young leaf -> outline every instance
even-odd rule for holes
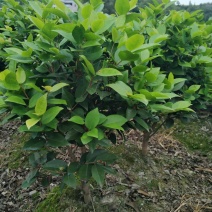
[[[130,95],[129,97],[143,103],[143,104],[148,105],[148,101],[145,95],[141,94],[133,94],[135,95]]]
[[[59,83],[55,85],[50,89],[50,92],[54,92],[57,91],[62,88],[69,85],[70,84],[64,83]]]
[[[44,26],[45,25],[44,22],[43,22],[38,18],[32,16],[28,16],[28,17],[32,23],[34,23],[35,26],[41,30]]]
[[[125,124],[127,121],[127,119],[120,115],[110,115],[106,118],[108,119],[101,125],[108,128],[117,129],[122,129],[121,126]]]
[[[92,130],[87,132],[87,135],[91,137],[98,138],[99,136],[98,130],[99,129],[96,128],[92,129]]]
[[[84,133],[81,138],[81,142],[84,144],[87,144],[93,140],[94,139],[86,134],[88,133]]]
[[[119,71],[113,68],[102,68],[104,69],[100,69],[96,74],[99,76],[107,77],[112,76],[116,76],[121,75],[123,74]]]
[[[130,10],[134,9],[135,8],[138,1],[139,0],[132,0],[129,2],[130,6]]]
[[[169,113],[175,111],[173,109],[167,106],[159,104],[153,104],[151,105],[150,105],[152,112],[156,112],[161,111],[165,113]]]
[[[23,69],[20,67],[19,67],[16,72],[16,79],[19,84],[20,84],[24,83],[26,79],[26,75],[24,69]]]
[[[32,118],[27,120],[26,121],[26,125],[28,129],[29,129],[34,126],[34,125],[40,121],[40,118]]]
[[[16,78],[16,74],[12,72],[10,73],[8,73],[5,77],[3,84],[6,89],[11,90],[18,90],[20,89],[20,85],[18,83]]]
[[[86,65],[86,66],[91,74],[94,76],[95,76],[95,70],[93,66],[84,55],[80,55],[80,56],[84,61]]]
[[[128,13],[130,9],[130,7],[129,0],[116,0],[115,5],[116,12],[120,15],[124,15]]]
[[[175,111],[182,110],[187,108],[192,105],[191,104],[189,101],[177,101],[179,102],[174,103],[172,107]]]
[[[41,120],[42,124],[46,124],[50,122],[58,115],[61,110],[63,110],[63,108],[61,107],[56,106],[54,107],[53,107],[47,110],[44,114]]]
[[[85,123],[86,127],[90,130],[94,129],[98,124],[99,123],[100,115],[98,109],[98,108],[93,109],[95,110],[90,111],[87,115],[85,119]]]
[[[69,121],[73,122],[77,124],[84,125],[84,119],[82,117],[78,116],[74,116],[72,117],[67,121]]]
[[[46,112],[47,106],[47,94],[45,94],[39,98],[36,103],[35,110],[36,115],[40,116],[44,114]]]
[[[107,85],[109,87],[110,87],[122,96],[125,97],[129,96],[127,95],[132,95],[132,89],[127,85],[123,82],[121,81],[117,81],[116,83]]]
[[[100,165],[96,164],[92,166],[92,176],[98,184],[102,187],[104,183],[105,176],[105,172],[103,167]]]
[[[22,105],[26,105],[26,104],[23,99],[18,96],[12,96],[8,97],[5,101],[6,102],[10,102]]]
[[[143,35],[137,34],[134,35],[127,39],[126,43],[125,43],[127,50],[132,51],[134,51],[138,49],[144,44],[144,40],[145,40]]]

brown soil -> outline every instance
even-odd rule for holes
[[[0,135],[1,150],[0,159],[1,166],[0,175],[0,212],[4,212],[8,211],[15,212],[33,211],[40,212],[46,211],[57,212],[92,211],[101,212],[118,211],[122,212],[126,211],[169,212],[203,212],[212,211],[212,162],[205,153],[193,152],[189,151],[167,131],[158,134],[151,138],[148,157],[143,158],[140,151],[141,144],[140,142],[142,134],[136,131],[132,131],[127,134],[128,141],[111,148],[110,150],[118,155],[118,159],[114,167],[117,171],[117,175],[107,175],[105,187],[101,190],[94,181],[90,183],[93,200],[92,205],[88,206],[83,203],[81,192],[70,189],[66,189],[60,193],[58,189],[52,189],[59,184],[56,178],[49,188],[42,188],[38,182],[28,189],[24,190],[20,188],[21,184],[29,170],[27,163],[27,153],[20,152],[23,141],[23,135],[14,136],[17,124],[0,126]]]

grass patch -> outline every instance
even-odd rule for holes
[[[0,159],[0,163],[7,166],[10,169],[16,169],[20,167],[23,167],[28,161],[27,155],[29,154],[22,150],[22,148],[24,144],[28,138],[28,135],[24,134],[19,135],[15,134],[12,139],[15,142],[11,142],[11,144],[7,147],[6,151],[2,151]]]
[[[174,137],[181,142],[189,149],[193,151],[197,151],[207,156],[212,159],[212,118],[208,117],[207,119],[194,119],[190,122],[186,124],[184,124],[181,122],[177,122],[173,132],[173,137]]]

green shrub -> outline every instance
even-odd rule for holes
[[[75,188],[77,183],[76,176],[86,183],[92,176],[99,185],[103,185],[105,173],[114,173],[110,166],[115,160],[116,156],[107,151],[109,145],[116,142],[116,130],[122,137],[128,128],[138,129],[144,132],[143,148],[145,154],[149,137],[163,124],[170,126],[174,123],[173,117],[183,117],[192,111],[192,102],[206,102],[209,98],[209,86],[211,82],[207,74],[211,75],[209,68],[212,64],[211,57],[211,26],[198,21],[199,14],[179,11],[172,11],[167,15],[165,9],[172,4],[167,0],[163,0],[162,4],[155,3],[144,9],[140,9],[140,13],[128,12],[136,6],[136,1],[117,0],[115,5],[116,15],[110,15],[102,13],[103,4],[102,0],[91,0],[90,4],[82,4],[76,0],[80,8],[77,14],[72,12],[59,0],[41,1],[23,1],[19,4],[13,0],[8,0],[2,8],[1,14],[0,57],[7,65],[6,69],[0,73],[0,107],[5,108],[10,112],[8,120],[19,117],[23,123],[19,130],[31,134],[31,138],[24,144],[24,149],[32,151],[29,159],[32,169],[23,185],[25,187],[29,186],[38,179],[43,178],[43,182],[47,182],[50,174],[62,176],[62,183]],[[66,161],[61,159],[56,155],[59,148],[70,150],[70,144],[81,147],[87,146],[79,161],[71,161],[71,153]]]

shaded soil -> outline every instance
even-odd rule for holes
[[[96,211],[101,212],[118,211],[122,212],[127,211],[172,212],[189,212],[212,211],[212,161],[210,157],[211,151],[195,152],[189,150],[181,143],[172,136],[177,137],[178,130],[181,136],[185,128],[179,125],[174,130],[161,132],[151,138],[148,158],[143,158],[140,151],[141,145],[140,141],[142,134],[136,131],[132,131],[127,134],[128,142],[124,143],[120,140],[120,144],[115,147],[111,147],[110,150],[118,155],[118,159],[114,167],[117,171],[117,175],[107,175],[105,185],[103,189],[99,188],[94,181],[90,181],[91,190],[93,198],[93,202],[91,206],[86,206],[83,202],[82,194],[80,190],[65,189],[61,191],[57,185],[59,183],[55,177],[55,182],[49,188],[43,188],[37,183],[28,189],[19,189],[24,178],[29,171],[27,163],[27,153],[19,151],[25,139],[24,135],[13,136],[15,131],[8,130],[11,125],[4,125],[0,130],[1,147],[0,160],[1,165],[0,176],[0,212],[9,211],[32,211],[38,212],[49,211],[53,212]],[[199,134],[208,138],[208,145],[210,145],[210,139],[212,135],[212,128],[209,120],[209,125],[205,125],[208,119],[199,121],[197,129]],[[185,134],[189,135],[188,130]]]

